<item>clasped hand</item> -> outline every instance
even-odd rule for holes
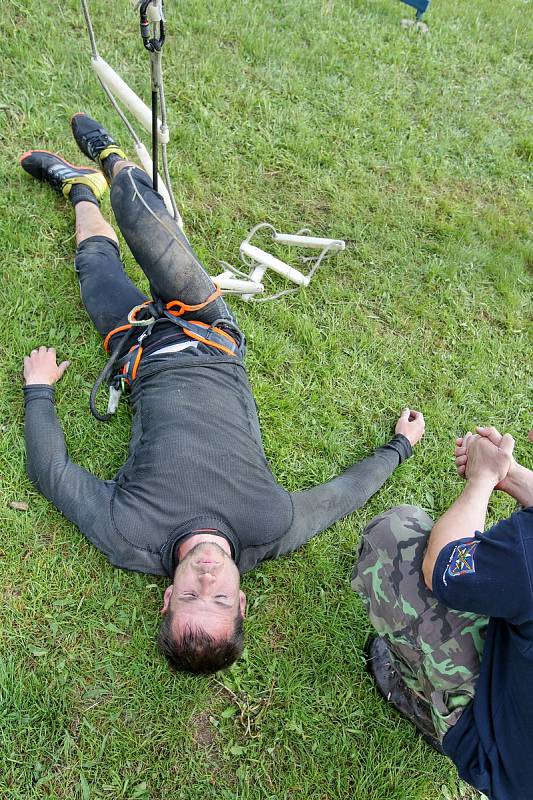
[[[456,440],[455,456],[457,473],[468,480],[481,480],[492,484],[493,488],[505,490],[507,477],[516,463],[513,458],[514,440],[510,434],[501,434],[493,427],[476,427],[476,434],[468,433]]]

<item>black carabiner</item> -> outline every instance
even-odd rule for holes
[[[163,18],[159,21],[159,38],[150,37],[150,21],[147,14],[147,9],[151,2],[151,0],[143,0],[140,6],[140,31],[144,47],[150,52],[158,52],[161,50],[165,40],[165,30]],[[163,3],[160,4],[163,11]]]

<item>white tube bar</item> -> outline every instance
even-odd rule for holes
[[[231,272],[227,271],[211,279],[223,292],[226,291],[238,293],[246,293],[251,296],[253,294],[264,293],[264,288],[263,284],[236,278]]]
[[[291,267],[284,262],[268,253],[252,245],[247,241],[243,241],[240,247],[240,252],[250,258],[258,264],[272,269],[300,286],[305,286],[309,285],[310,279],[297,270]],[[253,272],[250,278],[253,279]]]
[[[318,237],[314,237],[303,235],[297,235],[278,233],[276,232],[272,237],[274,241],[284,244],[294,246],[322,249],[327,247],[332,251],[341,251],[345,249],[345,241]]]
[[[267,265],[257,265],[253,270],[249,276],[249,280],[253,282],[261,282],[264,275],[267,269]]]
[[[93,69],[98,76],[102,81],[130,111],[147,131],[151,133],[152,127],[152,115],[151,110],[133,91],[113,69],[109,65],[106,61],[99,56],[91,58]],[[161,122],[158,118],[158,139],[163,144],[169,143],[169,131],[161,132]]]
[[[133,146],[135,150],[138,159],[149,176],[152,176],[153,172],[153,162],[144,144],[140,143]],[[159,174],[158,192],[163,198],[167,210],[171,216],[174,216],[174,212],[170,196],[162,177]],[[183,221],[178,211],[178,215],[175,220],[183,231]]]
[[[261,283],[264,275],[267,270],[267,266],[262,264],[256,264],[249,276],[250,282],[255,283]],[[243,294],[242,298],[247,301],[252,298],[252,294]]]

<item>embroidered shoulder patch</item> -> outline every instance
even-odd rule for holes
[[[474,540],[465,544],[457,545],[451,555],[448,566],[448,572],[451,577],[456,577],[476,572],[475,565],[474,555],[480,540]]]

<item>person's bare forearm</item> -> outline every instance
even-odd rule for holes
[[[423,563],[423,572],[426,585],[431,591],[433,572],[436,561],[440,552],[444,546],[458,539],[475,535],[476,531],[483,531],[485,524],[488,503],[495,484],[485,477],[469,480],[460,496],[452,505],[436,522],[431,532],[425,557]]]
[[[533,506],[533,471],[515,462],[509,472],[506,478],[498,488],[500,488],[515,499],[521,506],[526,507]]]

